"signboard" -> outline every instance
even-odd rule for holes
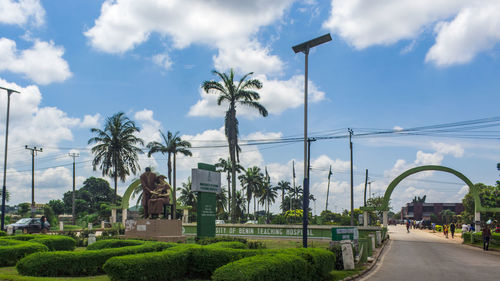
[[[202,163],[198,163],[198,169],[192,169],[192,191],[197,192],[197,237],[215,237],[216,233],[215,218],[216,220],[216,193],[221,192],[221,180],[220,173],[215,171],[215,166]]]
[[[355,227],[341,227],[335,228],[335,227],[331,229],[332,233],[332,241],[351,240],[358,240],[359,238],[359,233],[357,228]]]
[[[204,169],[192,169],[192,188],[191,186],[193,192],[204,192],[221,193],[221,176],[219,172],[212,171]]]

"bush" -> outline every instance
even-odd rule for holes
[[[219,236],[221,237],[202,238],[201,239],[197,238],[196,239],[196,243],[202,245],[206,245],[215,243],[220,242],[240,242],[245,244],[247,243],[247,239],[243,238],[227,236]]]
[[[246,257],[253,256],[259,253],[259,251],[251,250],[234,249],[213,247],[214,246],[207,246],[205,247],[194,248],[190,249],[190,261],[189,272],[192,278],[193,277],[204,279],[209,279],[213,272],[218,268],[229,263]]]
[[[313,280],[327,280],[330,278],[329,272],[335,269],[336,259],[337,261],[335,254],[327,250],[315,248],[291,248],[293,249],[275,250],[269,252],[271,253],[275,253],[296,255],[302,258],[307,262],[309,266],[308,271],[308,276]]]
[[[247,249],[247,245],[241,242],[216,242],[218,243],[210,244],[206,247],[217,247],[221,248],[240,249]]]
[[[274,255],[261,255],[242,259],[230,264],[225,265],[217,269],[212,276],[212,280],[217,281],[249,281],[266,280],[281,281],[304,280],[314,280],[307,276],[308,266],[305,260],[295,255],[279,254]]]
[[[0,236],[6,236],[7,235],[5,231],[1,231],[0,229]]]
[[[176,280],[184,278],[187,274],[189,252],[188,254],[188,247],[180,247],[184,250],[173,250],[168,249],[164,251],[160,252],[140,254],[123,256],[110,258],[103,266],[104,271],[107,273],[111,280],[129,281],[136,280]]]
[[[329,246],[328,250],[332,252],[334,255],[335,260],[334,269],[337,270],[342,270],[344,269],[343,264],[342,249],[340,244],[334,244],[330,246]]]
[[[435,225],[435,230],[439,232],[442,232],[443,230],[443,226],[441,225]]]
[[[144,244],[146,241],[127,239],[128,240],[116,239],[108,239],[104,240],[101,240],[96,242],[92,244],[87,247],[87,250],[97,250],[111,248],[116,248],[130,246],[135,246]]]
[[[92,250],[76,252],[58,251],[60,252],[46,252],[36,253],[23,258],[17,263],[16,267],[19,273],[23,275],[40,276],[84,276],[102,274],[103,272],[102,267],[107,260],[112,257],[126,255],[149,252],[160,251],[177,244],[158,242],[145,242],[143,245],[118,248],[114,248],[99,250]]]
[[[10,239],[0,239],[0,266],[11,266],[15,265],[17,261],[21,259],[30,254],[37,252],[44,252],[49,250],[46,246],[42,244],[23,241],[19,241]]]
[[[16,235],[3,237],[0,239],[7,240],[30,241],[30,242],[39,243],[46,245],[50,251],[73,251],[75,247],[76,243],[75,239],[65,236],[58,235],[28,234],[23,234],[21,235]]]
[[[266,247],[264,243],[260,241],[248,241],[247,244],[248,249],[266,249]]]

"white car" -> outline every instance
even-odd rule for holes
[[[246,224],[258,224],[258,221],[256,220],[248,220],[248,221],[244,223]]]
[[[215,224],[225,224],[225,221],[223,220],[215,220]]]

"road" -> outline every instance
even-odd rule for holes
[[[440,234],[433,234],[423,230],[411,230],[407,234],[405,226],[389,226],[389,233],[391,240],[384,250],[380,259],[372,271],[360,280],[403,280],[407,281],[414,280],[437,280],[441,281],[452,280],[500,280],[500,252],[486,252],[481,249],[459,244],[461,241],[460,234],[454,239],[446,239]]]

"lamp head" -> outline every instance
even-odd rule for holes
[[[329,33],[322,36],[313,39],[303,43],[296,45],[292,47],[295,53],[302,52],[306,53],[310,50],[309,49],[332,40],[331,36]]]

